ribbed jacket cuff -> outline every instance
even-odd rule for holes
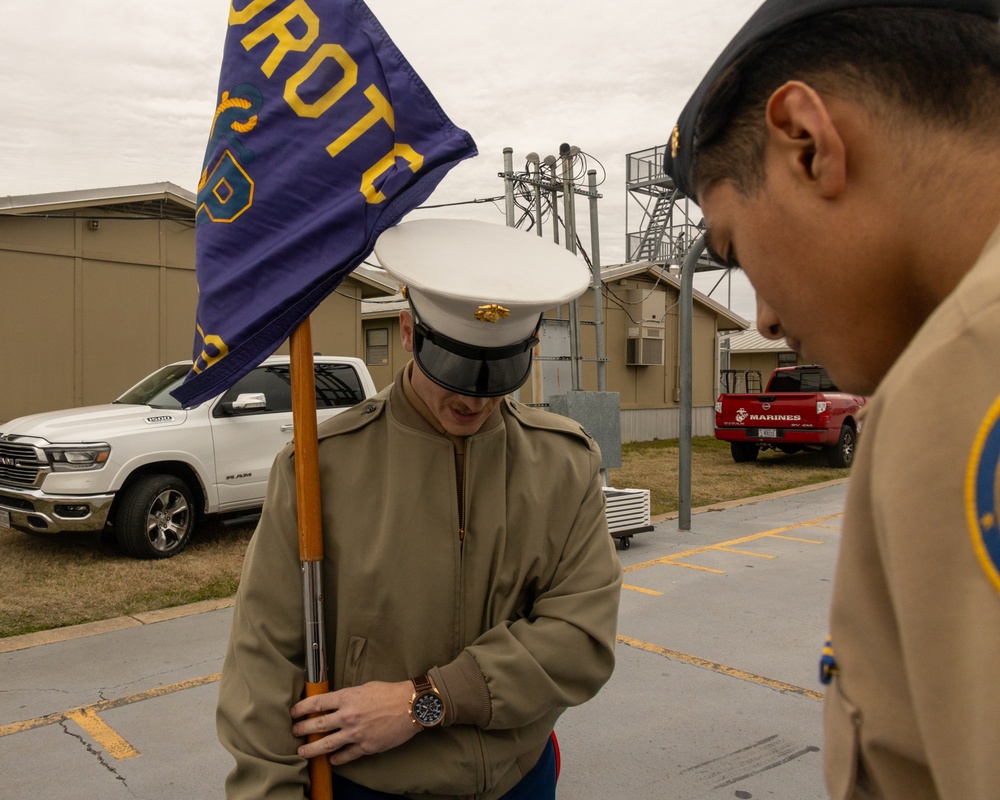
[[[442,725],[470,724],[483,728],[487,728],[492,716],[491,699],[485,678],[474,658],[466,652],[462,652],[454,661],[449,664],[431,669],[429,675],[444,699],[446,710]]]

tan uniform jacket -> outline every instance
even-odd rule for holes
[[[408,425],[414,417],[398,384],[320,427],[320,456],[325,544],[324,579],[327,644],[333,690],[374,680],[401,681],[431,670],[451,705],[447,726],[423,732],[398,748],[337,768],[345,777],[381,791],[425,797],[497,798],[517,783],[540,751],[563,709],[590,699],[612,674],[621,571],[606,524],[598,448],[575,422],[504,399],[499,409],[501,420],[465,440],[465,531],[459,530],[459,497],[453,443],[426,425]],[[237,760],[227,784],[228,798],[302,798],[308,784],[306,762],[295,754],[300,741],[291,735],[289,709],[303,694],[303,612],[295,517],[294,460],[289,447],[276,460],[261,521],[247,552],[220,689],[218,724],[220,739]]]
[[[832,604],[831,638],[839,673],[828,690],[825,711],[825,765],[831,798],[887,798],[891,800],[994,800],[1000,796],[1000,588],[997,519],[1000,394],[1000,230],[994,234],[976,266],[927,321],[883,381],[867,408],[849,491]]]

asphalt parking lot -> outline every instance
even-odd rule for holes
[[[677,532],[675,519],[658,522],[653,531],[633,537],[630,549],[617,551],[626,570],[615,675],[599,696],[585,706],[567,711],[557,727],[562,753],[559,800],[771,798],[802,800],[827,797],[822,783],[821,690],[817,675],[846,488],[840,483],[693,515],[691,532]],[[189,799],[218,798],[231,761],[214,736],[214,705],[231,615],[227,602],[219,602],[0,641],[0,793],[1,797]]]

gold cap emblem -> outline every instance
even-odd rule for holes
[[[474,316],[476,320],[487,322],[494,323],[501,319],[505,318],[510,315],[510,310],[500,305],[493,303],[493,304],[480,305]]]
[[[671,157],[676,158],[678,154],[680,146],[680,138],[679,125],[675,125],[671,135]]]

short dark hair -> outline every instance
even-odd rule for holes
[[[811,17],[790,25],[757,42],[739,57],[712,87],[696,123],[693,183],[700,194],[725,179],[743,194],[751,194],[764,183],[765,107],[772,93],[789,80],[803,80],[822,93],[847,95],[861,103],[877,118],[899,118],[997,139],[1000,125],[1000,25],[975,15],[948,11],[880,8],[855,9]]]

